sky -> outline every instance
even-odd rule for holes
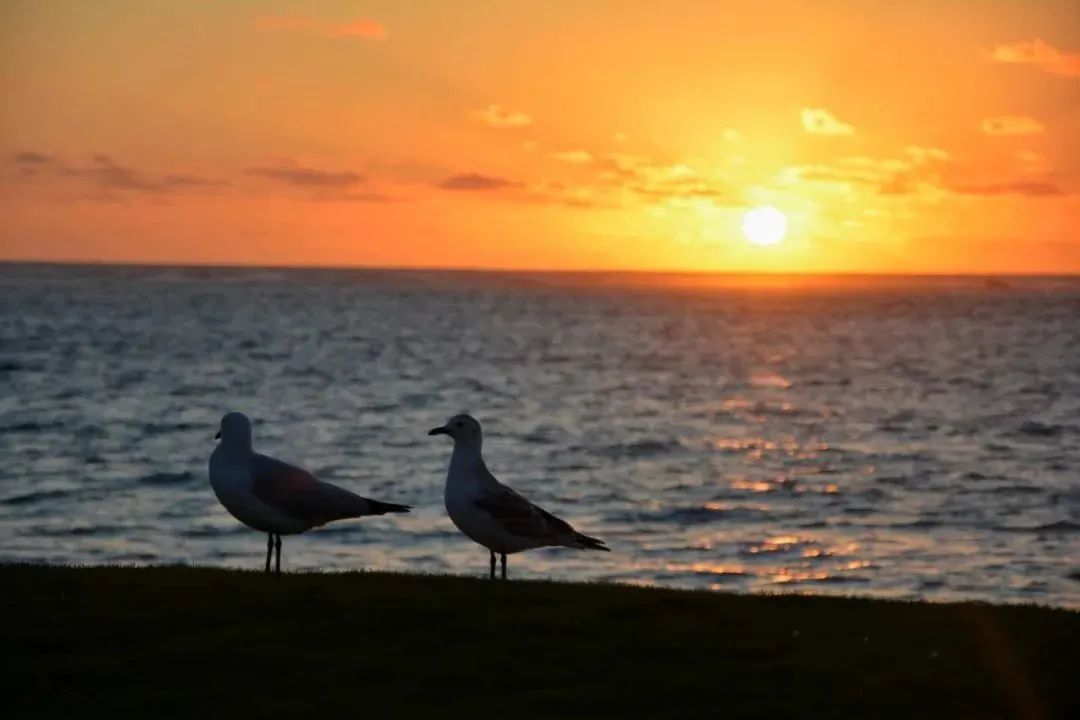
[[[727,272],[1080,273],[1080,3],[1076,0],[772,0],[386,1],[1,0],[0,16],[0,259],[203,264],[723,271]],[[781,241],[765,246],[745,215],[762,206],[778,210],[787,229]]]

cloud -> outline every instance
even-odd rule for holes
[[[570,164],[583,165],[592,162],[593,156],[588,151],[582,150],[572,150],[568,151],[557,152],[552,154],[552,158]]]
[[[948,153],[936,149],[911,146],[904,151],[908,157],[903,159],[854,156],[840,158],[832,164],[824,164],[790,167],[781,172],[781,179],[787,181],[821,183],[864,186],[883,195],[902,195],[914,192],[921,184],[932,183],[938,178],[935,163],[943,162]]]
[[[862,185],[875,189],[882,194],[894,195],[908,193],[911,188],[911,177],[907,170],[890,171],[883,168],[836,167],[825,165],[790,167],[784,174],[803,182],[828,183],[847,185]]]
[[[996,196],[1053,197],[1067,194],[1059,186],[1040,177],[1014,178],[970,181],[971,172],[953,166],[950,155],[944,150],[909,145],[904,151],[905,159],[856,156],[842,158],[831,164],[788,167],[781,174],[783,181],[829,183],[847,186],[859,186],[882,196],[919,195],[926,193],[928,197],[946,192],[962,195],[990,197]],[[1022,162],[1034,164],[1045,159],[1034,153],[1019,153],[1015,156]]]
[[[669,165],[646,162],[632,165],[628,168],[630,182],[624,187],[642,196],[659,197],[677,197],[681,198],[718,195],[723,193],[718,188],[688,165],[679,163]]]
[[[54,161],[53,157],[45,154],[31,151],[22,151],[11,154],[8,159],[9,164],[17,169],[18,175],[25,177],[35,176],[44,172],[49,172],[52,168]]]
[[[717,200],[726,198],[730,196],[728,189],[718,183],[705,180],[685,180],[683,181],[672,181],[643,184],[629,186],[629,189],[640,196],[664,200]]]
[[[606,209],[626,208],[636,204],[652,207],[683,208],[700,206],[704,204],[716,206],[738,204],[728,185],[712,168],[702,170],[683,163],[668,164],[655,162],[651,158],[616,153],[611,155],[592,156],[590,167],[595,169],[588,180],[570,183],[550,181],[529,186],[526,199],[536,202],[545,202],[577,208]]]
[[[364,181],[365,177],[359,173],[348,171],[336,171],[313,168],[292,164],[285,164],[271,167],[257,167],[248,169],[248,173],[298,187],[317,188],[345,188]]]
[[[631,181],[622,186],[627,190],[645,199],[662,202],[671,201],[707,201],[714,202],[731,197],[730,189],[720,179],[703,174],[682,162],[669,165],[648,163],[633,166]]]
[[[472,116],[484,122],[492,128],[516,128],[528,126],[533,122],[531,116],[522,112],[508,110],[497,104],[492,104],[483,109],[471,112]]]
[[[1023,41],[995,46],[986,53],[988,59],[995,62],[1010,64],[1023,64],[1032,65],[1045,72],[1065,77],[1080,77],[1080,53],[1065,53],[1039,39],[1039,37],[1029,41]]]
[[[697,168],[685,163],[667,163],[657,162],[649,157],[624,153],[610,153],[595,158],[594,162],[599,171],[593,180],[597,185],[617,193],[621,201],[628,195],[636,196],[642,201],[654,204],[669,202],[704,201],[716,203],[732,197],[730,189],[713,167]]]
[[[577,208],[607,209],[628,207],[634,204],[653,206],[689,207],[703,204],[726,205],[735,199],[729,186],[711,165],[696,166],[686,163],[663,163],[646,156],[619,153],[599,154],[583,149],[574,149],[550,156],[575,166],[573,182],[562,178],[525,178],[526,182],[473,172],[453,174],[436,183],[436,187],[446,190],[469,191],[513,191],[507,194],[516,201],[556,204]]]
[[[1014,153],[1014,157],[1017,161],[1020,173],[1026,175],[1045,175],[1051,172],[1053,168],[1051,163],[1044,155],[1031,151],[1021,150]]]
[[[311,198],[318,201],[337,202],[366,203],[387,203],[403,201],[403,198],[398,198],[390,196],[380,192],[344,192],[340,193],[318,193]]]
[[[38,166],[51,164],[54,160],[52,156],[30,151],[24,151],[15,153],[10,156],[10,163],[22,166]]]
[[[520,184],[503,178],[474,173],[463,173],[453,175],[439,182],[437,186],[442,189],[450,190],[483,191],[497,190],[520,187]]]
[[[92,162],[89,166],[64,168],[63,173],[68,176],[89,178],[107,189],[116,190],[154,191],[160,190],[159,184],[141,172],[131,168],[117,164],[111,157],[105,155],[97,154],[92,157]]]
[[[19,175],[27,178],[49,176],[88,183],[106,193],[99,199],[108,199],[111,194],[160,194],[226,186],[227,182],[186,173],[154,173],[125,165],[104,154],[94,154],[87,163],[70,163],[43,153],[26,151],[10,155],[9,163],[16,168]],[[345,202],[394,202],[402,199],[383,194],[380,188],[368,188],[366,176],[355,172],[318,169],[285,162],[277,165],[251,168],[246,171],[249,175],[259,176],[283,185],[307,190],[311,200]]]
[[[1044,132],[1044,126],[1033,118],[1022,116],[1000,116],[984,119],[980,126],[983,132],[990,135],[999,136],[1032,135]]]
[[[369,19],[361,18],[341,23],[328,22],[300,16],[263,16],[253,22],[258,30],[266,32],[297,32],[313,35],[337,38],[356,38],[370,40],[383,40],[386,35],[386,30],[379,22]]]
[[[221,185],[221,182],[187,174],[169,174],[164,176],[161,183],[165,188],[204,187]]]
[[[531,185],[520,197],[521,201],[542,204],[549,204],[578,209],[614,209],[622,206],[610,198],[604,198],[598,193],[596,188],[585,185],[570,185],[557,181],[549,181]]]
[[[804,130],[810,134],[831,135],[850,135],[854,133],[853,126],[843,123],[825,109],[817,108],[804,108],[801,112],[801,119]]]
[[[959,194],[983,196],[992,196],[1015,195],[1030,197],[1053,197],[1065,195],[1064,191],[1057,185],[1049,182],[1039,181],[1011,181],[1005,182],[974,184],[966,185],[962,184],[949,187],[952,192]]]
[[[125,191],[151,193],[159,193],[195,187],[205,187],[221,185],[222,183],[193,175],[181,174],[169,174],[158,176],[117,163],[109,155],[95,154],[89,165],[77,166],[64,166],[59,169],[60,175],[86,179],[107,191]]]
[[[791,166],[781,171],[779,181],[786,184],[806,182],[840,185],[848,189],[852,186],[860,186],[882,195],[894,196],[913,194],[940,186],[942,173],[951,162],[950,152],[939,148],[910,145],[905,147],[901,157],[845,156],[827,164]]]
[[[637,177],[640,171],[649,166],[650,158],[644,156],[625,153],[610,153],[597,159],[598,166],[603,170],[602,175],[604,179],[612,180],[620,178],[632,178]]]
[[[936,161],[943,162],[950,160],[950,155],[947,151],[937,148],[911,145],[904,148],[904,153],[910,157],[915,164],[925,164]]]

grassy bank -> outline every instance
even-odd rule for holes
[[[378,574],[264,576],[258,573],[186,568],[88,569],[0,566],[4,654],[15,659],[0,703],[18,711],[6,717],[85,716],[103,710],[106,717],[320,717],[499,717],[869,717],[1080,717],[1075,676],[1080,645],[1080,613],[1041,608],[908,603],[793,596],[743,596],[620,587]]]

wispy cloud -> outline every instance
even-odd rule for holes
[[[163,173],[149,171],[122,164],[106,154],[95,154],[86,162],[71,162],[57,156],[35,151],[20,151],[8,156],[8,165],[16,169],[16,176],[22,180],[33,181],[51,178],[57,181],[75,181],[88,185],[98,192],[98,199],[112,199],[125,194],[150,194],[161,195],[195,189],[223,186],[224,182],[186,173]]]
[[[191,188],[217,186],[223,183],[205,178],[188,174],[170,174],[158,175],[119,164],[109,156],[96,153],[89,164],[72,166],[58,166],[59,175],[86,179],[105,191],[120,191],[150,193],[160,193]]]
[[[1045,72],[1065,77],[1080,77],[1080,53],[1067,53],[1057,49],[1038,38],[1031,40],[993,46],[986,54],[988,59],[999,63],[1032,65]]]
[[[366,177],[361,174],[350,171],[327,170],[291,164],[249,168],[248,173],[294,186],[312,188],[345,188],[364,181]]]
[[[670,201],[705,200],[714,201],[728,197],[730,192],[727,186],[717,178],[705,175],[685,164],[677,163],[669,165],[639,165],[635,167],[634,180],[624,187],[642,198],[661,201]]]
[[[597,158],[597,164],[602,170],[601,177],[610,180],[618,178],[630,178],[635,177],[638,169],[647,166],[651,160],[645,156],[628,153],[610,153]]]
[[[568,151],[556,152],[552,154],[552,158],[569,164],[582,165],[592,162],[593,158],[592,154],[584,150],[572,150]]]
[[[549,204],[576,209],[612,209],[622,207],[610,198],[605,198],[594,188],[587,185],[569,185],[556,181],[549,181],[535,184],[529,187],[521,197],[521,201],[542,204]]]
[[[9,159],[12,164],[23,166],[38,166],[51,164],[54,160],[53,156],[31,151],[23,151],[12,154]]]
[[[485,123],[491,127],[500,129],[525,127],[533,123],[531,116],[523,112],[517,111],[511,111],[497,104],[492,104],[483,109],[472,111],[471,116]]]
[[[784,179],[795,179],[802,182],[837,184],[845,186],[858,185],[866,187],[883,195],[904,195],[913,191],[917,179],[910,166],[890,167],[883,164],[874,166],[838,166],[820,165],[792,167],[785,170],[782,174]]]
[[[1035,119],[1024,116],[1000,116],[984,119],[980,126],[983,132],[989,135],[1000,136],[1033,135],[1044,132],[1044,126]]]
[[[982,196],[1021,196],[1034,198],[1059,196],[1067,194],[1061,187],[1045,178],[1033,177],[1024,178],[984,179],[981,175],[973,181],[975,169],[955,166],[949,153],[940,149],[915,146],[907,146],[903,158],[879,158],[860,156],[843,157],[830,164],[788,167],[781,174],[781,183],[804,182],[832,184],[842,188],[856,186],[882,196],[902,196],[927,194],[928,198],[946,192],[959,195]],[[1027,154],[1022,159],[1032,160]]]
[[[8,164],[16,169],[19,176],[27,178],[50,172],[54,169],[55,158],[42,153],[30,151],[22,151],[11,154],[8,158]]]
[[[726,187],[714,180],[694,179],[673,180],[631,185],[627,189],[642,197],[661,201],[680,200],[700,200],[717,201],[731,197],[731,193]]]
[[[1064,190],[1054,183],[1042,181],[1011,181],[1005,182],[954,185],[949,187],[952,192],[960,194],[986,196],[1016,195],[1030,197],[1053,197],[1065,195]]]
[[[807,182],[833,184],[843,186],[861,186],[882,195],[904,195],[913,193],[924,187],[939,184],[942,166],[950,160],[950,153],[938,148],[909,146],[904,149],[904,157],[884,157],[852,156],[840,158],[829,164],[794,166],[785,169],[781,174],[781,182]]]
[[[476,173],[461,173],[446,178],[437,184],[438,188],[449,190],[483,191],[499,190],[520,187],[521,184],[504,178]]]
[[[299,191],[301,198],[314,201],[329,202],[372,203],[397,202],[405,199],[384,193],[380,187],[370,187],[369,177],[356,171],[319,168],[301,165],[293,161],[285,160],[273,165],[248,168],[247,173]]]
[[[715,168],[694,166],[679,162],[672,163],[658,162],[650,157],[625,153],[609,153],[592,159],[599,171],[594,180],[599,186],[615,193],[620,202],[629,197],[648,204],[677,204],[691,202],[709,202],[715,204],[726,204],[733,196],[729,186]]]
[[[939,148],[910,145],[904,149],[904,153],[916,164],[924,164],[932,162],[944,162],[950,160],[950,154],[946,151]]]
[[[337,38],[352,38],[370,40],[383,40],[386,36],[386,29],[378,22],[364,17],[344,22],[331,22],[300,16],[263,16],[254,21],[255,27],[259,30],[267,32],[297,32],[312,35]]]
[[[370,191],[366,192],[354,191],[348,191],[337,193],[320,193],[313,196],[312,200],[332,202],[365,203],[385,203],[400,202],[404,200],[403,198],[395,197],[380,192]]]
[[[186,173],[160,173],[125,165],[104,154],[95,154],[86,162],[73,162],[40,152],[24,151],[8,155],[7,164],[16,170],[16,176],[28,182],[49,178],[88,185],[99,192],[93,198],[101,200],[116,199],[132,195],[160,196],[228,186],[229,182]],[[279,185],[304,191],[300,197],[315,201],[369,203],[402,201],[407,199],[386,194],[383,187],[371,187],[367,177],[357,172],[307,167],[286,160],[274,165],[249,168],[245,173],[269,180]]]
[[[614,163],[615,171],[606,173],[605,177],[612,178],[623,193],[630,193],[646,204],[676,207],[701,204],[726,205],[737,204],[736,196],[723,172],[708,164],[698,165],[682,162],[666,163],[630,156],[608,157]]]
[[[804,108],[801,112],[801,122],[805,131],[812,134],[829,135],[850,135],[854,133],[854,127],[849,124],[843,123],[827,110],[820,108]]]
[[[1024,150],[1020,150],[1013,154],[1018,164],[1020,173],[1025,175],[1032,176],[1045,175],[1051,172],[1053,168],[1052,164],[1047,157],[1037,152]]]

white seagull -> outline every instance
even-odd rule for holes
[[[216,438],[220,440],[209,460],[210,483],[215,494],[224,507],[237,519],[253,529],[268,533],[266,571],[270,572],[271,554],[276,547],[275,571],[280,573],[281,555],[281,535],[299,534],[332,521],[393,512],[409,512],[409,506],[382,502],[365,498],[331,484],[319,480],[305,470],[253,451],[251,423],[246,415],[231,411],[223,417]]]
[[[571,525],[542,509],[497,480],[487,468],[482,457],[482,430],[479,422],[465,413],[452,418],[443,426],[432,429],[428,435],[448,435],[455,441],[445,487],[445,504],[450,518],[458,529],[475,542],[490,550],[490,578],[495,579],[496,552],[501,555],[501,577],[506,580],[506,555],[539,547],[556,546],[590,550],[609,551],[603,541],[577,532]]]

